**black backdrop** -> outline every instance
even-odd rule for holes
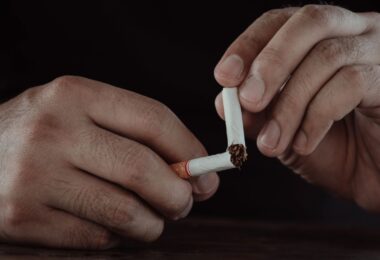
[[[230,1],[209,3],[175,1],[171,2],[151,1],[142,1],[132,4],[128,1],[0,1],[0,28],[1,32],[0,65],[0,98],[5,100],[32,86],[44,83],[65,74],[81,75],[135,91],[162,101],[172,109],[199,138],[212,154],[226,148],[224,124],[215,114],[214,99],[220,88],[213,78],[213,68],[231,41],[264,11],[274,8],[311,3],[310,1]],[[220,175],[222,180],[220,190],[212,200],[195,205],[193,214],[246,217],[264,219],[308,220],[371,223],[380,223],[377,218],[362,211],[350,203],[338,200],[321,190],[306,183],[280,165],[276,160],[264,158],[257,152],[254,142],[249,142],[249,162],[242,171],[232,171]],[[379,11],[375,1],[337,1],[333,3],[357,11]]]

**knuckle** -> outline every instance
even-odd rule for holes
[[[41,92],[45,93],[45,88],[42,86],[33,88],[25,92],[22,96],[22,102],[19,120],[15,123],[17,124],[18,144],[23,145],[23,147],[30,147],[31,144],[46,142],[55,142],[59,141],[64,133],[60,130],[63,125],[56,111],[52,110],[50,106],[43,101],[44,97],[41,100]],[[42,96],[46,95],[43,93]]]
[[[143,112],[142,117],[144,121],[143,125],[145,126],[145,130],[147,134],[149,141],[153,141],[159,138],[163,135],[167,133],[173,125],[175,116],[168,106],[162,103],[155,100],[151,100]]]
[[[294,85],[294,89],[292,89],[292,93],[295,93],[292,95],[297,95],[297,96],[301,102],[305,105],[304,102],[308,102],[314,95],[317,90],[315,87],[311,78],[307,73],[302,73],[302,75],[298,75],[297,79],[296,80],[296,84]],[[288,90],[284,89],[286,90],[282,92],[286,92]]]
[[[108,248],[112,245],[113,241],[113,236],[111,232],[103,228],[98,227],[93,225],[79,225],[66,230],[61,246],[62,247],[69,247],[89,249],[94,249],[99,250]]]
[[[284,61],[279,50],[268,46],[263,49],[257,58],[254,62],[254,70],[265,77],[265,75],[273,73],[273,69],[279,70],[283,67]]]
[[[351,66],[347,66],[341,69],[341,74],[343,78],[344,81],[348,84],[354,87],[358,87],[363,86],[363,82],[365,82],[369,71],[373,70],[373,67],[369,65],[355,65]]]
[[[262,14],[261,18],[265,20],[270,19],[270,20],[272,19],[276,19],[279,15],[283,15],[284,14],[284,10],[282,9],[272,9],[268,11],[263,14]]]
[[[149,148],[138,144],[134,144],[126,149],[125,153],[121,155],[119,164],[123,169],[127,169],[127,174],[125,180],[125,185],[130,187],[134,187],[144,185],[147,181],[147,175],[151,173],[150,171],[156,167],[157,163],[157,157]]]
[[[281,119],[288,120],[289,116],[289,115],[293,115],[301,113],[303,108],[301,103],[300,98],[301,95],[295,95],[292,93],[288,91],[284,91],[281,95],[280,100],[279,98],[278,103],[276,106],[273,111],[272,116],[277,119]],[[282,121],[284,120],[279,120]]]
[[[68,202],[75,211],[79,213],[79,215],[86,218],[90,216],[96,216],[96,221],[116,230],[120,230],[127,225],[131,224],[135,219],[135,215],[138,210],[137,202],[133,199],[128,197],[123,197],[123,199],[119,199],[115,198],[114,194],[109,191],[92,189],[81,188],[80,190],[76,191],[76,195],[71,197],[71,201]]]
[[[90,159],[95,161],[99,158],[104,158],[104,168],[111,173],[113,173],[117,165],[120,164],[120,159],[121,155],[120,150],[124,153],[126,153],[130,150],[121,150],[120,145],[119,139],[111,138],[107,132],[103,131],[97,131],[93,129],[85,128],[81,128],[76,132],[71,140],[71,144],[75,145],[77,152],[78,160],[82,160],[85,161],[88,154],[90,154]],[[88,147],[91,147],[91,153],[88,153]]]
[[[107,197],[102,197],[98,194],[102,194],[101,192],[96,190],[92,193],[89,188],[83,187],[72,187],[72,189],[70,192],[74,195],[70,197],[65,198],[68,200],[67,203],[71,209],[72,208],[75,211],[81,216],[85,217],[91,215],[92,212],[96,212],[96,207],[99,199],[103,199],[103,200]]]
[[[357,38],[353,37],[348,37],[346,38],[330,39],[322,41],[316,46],[315,51],[322,61],[324,63],[321,65],[337,64],[337,63],[341,64],[345,63],[350,60],[356,60],[363,54],[360,47],[360,43]]]
[[[91,158],[93,160],[99,160],[96,158],[104,158],[104,162],[102,165],[102,170],[117,180],[121,186],[132,188],[141,185],[141,183],[145,183],[149,169],[155,169],[151,165],[156,164],[157,159],[157,155],[147,147],[131,140],[125,140],[122,142],[117,138],[110,138],[108,132],[88,130],[84,130],[79,132],[74,140],[82,140],[78,143],[77,150],[82,151],[78,153],[78,160],[86,160],[87,155],[88,143],[92,147]],[[99,145],[100,142],[104,145]]]
[[[133,225],[132,223],[134,223],[136,219],[136,214],[139,210],[139,208],[137,202],[131,199],[126,200],[128,201],[125,200],[117,202],[114,202],[112,206],[110,206],[107,210],[106,220],[113,229],[119,230],[126,226]]]
[[[304,122],[306,132],[313,130],[314,128],[316,129],[317,124],[322,124],[322,122],[325,122],[330,120],[330,107],[322,104],[324,104],[324,102],[319,99],[314,99],[309,106]]]
[[[81,81],[81,77],[77,76],[65,75],[58,77],[51,82],[53,86],[57,87],[58,89],[61,88],[72,87],[70,86],[76,85]]]
[[[339,63],[346,53],[346,49],[344,47],[341,43],[341,42],[335,39],[328,39],[330,40],[325,40],[318,44],[315,50],[317,54],[320,58],[324,64]]]
[[[265,25],[270,25],[276,21],[280,21],[282,23],[290,17],[295,11],[296,10],[300,9],[299,8],[291,7],[287,7],[289,8],[272,9],[262,14],[258,19],[259,21]]]
[[[47,89],[52,97],[54,97],[62,95],[66,95],[71,92],[70,90],[72,89],[73,85],[75,85],[77,78],[74,76],[62,76],[53,80]]]
[[[311,5],[306,5],[299,10],[299,15],[308,22],[316,23],[318,25],[323,26],[327,26],[329,25],[331,21],[332,11],[333,7],[326,5],[321,5],[309,4]]]
[[[252,33],[252,32],[248,30],[241,35],[240,34],[239,40],[235,42],[236,49],[241,49],[256,50],[258,51],[262,49],[265,44],[263,42],[257,35]]]
[[[277,21],[278,20],[282,20],[285,18],[289,17],[289,11],[288,13],[286,9],[272,9],[264,13],[259,17],[257,21],[262,25],[271,25]]]
[[[67,101],[75,97],[78,90],[78,85],[81,85],[82,78],[77,76],[60,76],[45,86],[44,87],[42,93],[41,98],[44,102],[49,104],[51,103],[55,104],[55,102],[62,102]]]

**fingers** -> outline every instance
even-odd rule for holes
[[[44,217],[48,222],[49,224],[38,227],[38,231],[34,232],[34,234],[38,234],[47,240],[40,243],[51,247],[68,248],[76,248],[81,249],[85,248],[90,249],[99,249],[103,250],[115,247],[120,244],[120,238],[103,227],[94,223],[82,219],[62,211],[51,209],[49,209]]]
[[[8,242],[13,241],[22,244],[27,244],[44,245],[50,247],[60,248],[97,249],[106,249],[118,245],[119,241],[118,237],[99,225],[87,221],[64,212],[48,208],[44,206],[34,206],[34,213],[32,218],[25,207],[17,204],[7,206],[2,214],[5,230],[3,230],[5,234],[5,238]]]
[[[324,87],[316,96],[309,106],[304,120],[296,136],[293,147],[296,152],[303,155],[311,154],[314,151],[334,122],[338,121],[354,110],[358,105],[363,106],[368,106],[372,104],[378,103],[377,99],[379,92],[378,88],[380,83],[380,67],[377,65],[356,65],[354,66],[348,66],[341,69]]]
[[[81,85],[90,86],[97,91],[86,108],[89,116],[98,124],[108,129],[142,143],[146,144],[163,157],[170,162],[176,162],[202,155],[206,155],[206,151],[199,141],[195,137],[183,124],[168,107],[159,102],[132,92],[116,88],[106,84],[86,79],[82,79]]]
[[[263,110],[270,102],[300,63],[312,48],[319,42],[324,39],[347,36],[359,35],[367,31],[369,24],[367,16],[356,14],[339,7],[323,5],[308,5],[298,10],[282,27],[273,37],[256,58],[252,65],[248,76],[241,88],[240,95],[242,106],[249,111],[256,112]]]
[[[279,10],[271,10],[260,17],[239,36],[229,47],[216,67],[214,73],[215,77],[219,84],[225,87],[233,87],[239,85],[245,77],[248,72],[249,66],[257,55],[272,37],[298,8],[287,8]]]
[[[168,165],[155,153],[147,147],[129,139],[119,136],[97,127],[91,127],[74,140],[70,153],[66,155],[73,164],[77,167],[104,179],[117,184],[135,193],[163,214],[168,217],[176,219],[192,204],[192,189],[188,182],[179,178],[173,173]]]
[[[98,179],[86,173],[73,169],[73,170],[60,173],[50,183],[46,193],[47,195],[44,203],[49,206],[64,211],[102,226],[122,236],[142,241],[152,241],[158,238],[162,234],[164,224],[162,219],[139,199],[137,196],[116,186]]]
[[[219,177],[215,174],[214,176],[214,173],[209,173],[211,174],[206,174],[189,179],[189,181],[192,186],[193,190],[193,197],[195,201],[203,201],[208,199],[213,196],[216,192],[218,188],[219,184]],[[209,183],[212,182],[211,184]]]
[[[364,36],[347,37],[325,40],[316,45],[306,58],[303,60],[291,78],[278,96],[278,99],[272,109],[270,120],[264,128],[259,137],[258,142],[259,149],[265,154],[271,156],[277,156],[281,154],[285,151],[292,140],[302,120],[307,107],[314,96],[324,85],[341,67],[355,63],[363,64],[370,63],[376,63],[380,58],[373,50],[377,50],[376,41],[369,35],[362,35]]]
[[[170,163],[182,161],[206,155],[206,150],[200,142],[166,106],[152,99],[96,81],[78,77],[63,77],[58,81],[62,85],[69,85],[83,89],[82,94],[83,106],[87,115],[98,125],[102,127],[146,145]],[[218,177],[214,172],[201,178],[195,178],[192,182],[196,195],[209,197],[210,193],[217,188],[219,182]]]
[[[242,110],[242,113],[244,128],[246,136],[252,139],[256,139],[257,136],[259,132],[262,128],[264,124],[267,119],[267,114],[265,111],[258,113],[251,113],[244,110]],[[224,115],[223,100],[221,93],[219,93],[216,98],[215,101],[215,105],[218,115],[223,119],[224,119]]]

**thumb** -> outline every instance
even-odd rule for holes
[[[215,68],[214,73],[215,78],[219,84],[225,87],[235,87],[239,85],[247,75],[252,62],[259,53],[282,26],[298,8],[286,8],[284,9],[277,9],[266,12],[253,23],[231,44]]]

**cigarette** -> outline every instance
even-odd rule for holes
[[[245,138],[243,124],[241,108],[238,96],[238,88],[224,88],[222,92],[224,112],[225,118],[227,137],[228,146],[235,144],[242,144],[245,148]]]
[[[208,156],[193,159],[186,161],[176,163],[171,165],[172,170],[180,177],[184,179],[189,179],[189,178],[212,172],[222,171],[234,168],[240,168],[247,159],[242,114],[238,96],[238,92],[237,88],[224,88],[222,92],[226,127],[228,148],[226,152]]]

